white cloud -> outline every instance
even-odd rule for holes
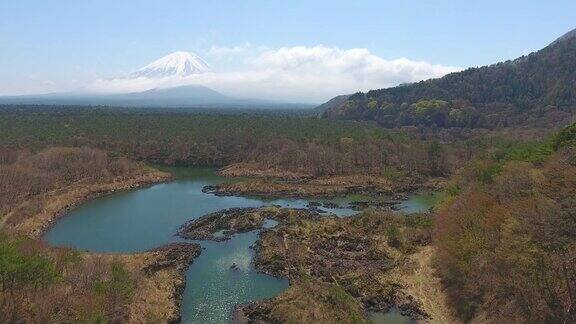
[[[246,44],[229,47],[213,45],[207,52],[208,55],[212,57],[219,58],[229,56],[237,56],[243,54],[252,49],[251,43],[247,42]]]
[[[373,54],[367,49],[359,48],[346,50],[323,46],[305,47],[301,46],[272,49],[247,43],[236,47],[212,47],[206,53],[211,60],[212,66],[216,66],[219,60],[237,60],[235,67],[223,72],[213,72],[181,78],[147,79],[143,78],[131,79],[96,80],[90,88],[96,91],[140,91],[157,87],[166,87],[189,84],[195,84],[207,86],[231,96],[274,99],[308,102],[321,102],[339,94],[349,93],[393,86],[404,83],[439,77],[451,72],[458,71],[458,67],[438,65],[420,61],[413,61],[406,58],[387,60]]]
[[[245,43],[241,45],[231,46],[223,46],[213,45],[206,51],[206,55],[211,58],[215,60],[225,60],[236,59],[240,58],[246,61],[263,52],[270,49],[266,46],[260,45],[256,46],[249,42],[245,42]]]

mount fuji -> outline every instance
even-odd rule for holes
[[[130,78],[137,78],[141,77],[150,78],[160,78],[176,76],[183,77],[210,72],[210,67],[205,61],[194,53],[188,52],[178,51],[165,56],[134,72],[130,74]]]

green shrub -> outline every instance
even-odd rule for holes
[[[26,286],[31,286],[36,287],[52,283],[56,280],[57,275],[54,263],[48,258],[36,252],[29,254],[22,253],[18,248],[19,243],[15,241],[11,241],[0,238],[0,283],[3,289],[8,288]]]
[[[405,221],[406,226],[419,229],[431,229],[433,226],[433,218],[425,214],[413,214],[408,217],[405,217]]]
[[[363,323],[365,322],[362,315],[358,310],[358,305],[355,299],[343,288],[338,284],[333,284],[329,289],[328,300],[335,308],[339,309],[348,310],[349,315],[349,319],[351,323]]]
[[[446,190],[446,194],[451,197],[453,197],[458,196],[461,192],[462,190],[460,186],[456,184],[449,186]]]
[[[135,288],[135,283],[130,273],[126,270],[123,267],[120,263],[116,262],[112,264],[110,279],[106,280],[95,282],[94,288],[96,293],[103,295],[116,297],[116,299],[122,302],[127,302],[132,298]]]
[[[562,130],[553,138],[552,143],[553,150],[557,150],[564,147],[572,146],[576,145],[576,122],[570,126],[567,127]]]
[[[481,169],[478,176],[478,181],[479,181],[484,184],[491,184],[496,176],[501,173],[501,172],[503,168],[503,164],[501,163],[496,163],[489,165]]]
[[[400,230],[396,224],[391,224],[387,229],[386,231],[387,239],[389,245],[395,248],[399,248],[402,246],[402,242]]]
[[[499,150],[498,152],[494,154],[494,159],[499,162],[512,161],[518,161],[536,163],[541,163],[554,152],[552,145],[549,141],[544,142],[525,142],[512,144],[504,149]]]

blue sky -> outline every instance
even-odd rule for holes
[[[483,65],[519,56],[541,48],[570,29],[576,28],[576,1],[447,1],[254,1],[224,1],[68,0],[1,0],[0,5],[0,94],[16,94],[69,89],[85,85],[95,79],[108,77],[136,69],[170,52],[181,50],[197,52],[213,65],[221,69],[238,69],[244,60],[223,60],[210,57],[210,48],[250,45],[269,49],[322,46],[346,50],[355,48],[366,49],[373,55],[388,60],[403,58],[446,66],[465,67]]]

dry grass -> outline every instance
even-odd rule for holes
[[[457,318],[453,309],[449,306],[448,301],[439,277],[436,274],[433,266],[434,250],[433,246],[426,246],[421,248],[418,252],[410,256],[406,263],[401,267],[397,269],[397,275],[399,280],[403,285],[407,293],[420,301],[422,309],[431,316],[428,322],[440,324],[461,323]]]
[[[263,169],[258,165],[251,163],[236,163],[231,165],[227,166],[220,170],[220,174],[224,176],[233,177],[263,177],[265,178],[270,177],[275,178],[290,179],[292,180],[305,178],[313,176],[311,174],[294,172],[286,170],[282,170],[278,168],[267,169]]]
[[[99,254],[95,257],[103,257],[109,261],[118,260],[122,262],[129,271],[138,274],[137,279],[135,293],[131,301],[127,306],[127,321],[131,323],[151,323],[172,322],[177,321],[180,317],[180,309],[181,297],[185,284],[185,276],[184,272],[188,265],[188,258],[182,255],[182,259],[174,263],[169,267],[162,268],[156,271],[144,271],[156,264],[165,261],[167,252],[172,249],[168,247],[154,251],[134,254],[125,254],[121,255],[109,254]],[[190,248],[191,254],[195,248],[191,246]]]
[[[332,197],[349,193],[354,192],[391,193],[393,190],[390,179],[383,177],[360,175],[350,175],[346,176],[334,176],[309,179],[289,180],[278,178],[254,178],[237,182],[225,183],[217,187],[216,192],[224,195],[233,194],[267,196],[318,197]]]
[[[363,316],[363,309],[361,305],[340,286],[334,283],[328,283],[312,278],[306,278],[293,283],[285,292],[275,298],[262,303],[254,304],[248,306],[248,310],[253,314],[258,313],[263,317],[250,318],[256,322],[271,323],[316,323],[321,324],[344,323],[367,323]],[[246,318],[242,318],[243,315],[235,314],[237,323],[244,323],[248,322]]]

